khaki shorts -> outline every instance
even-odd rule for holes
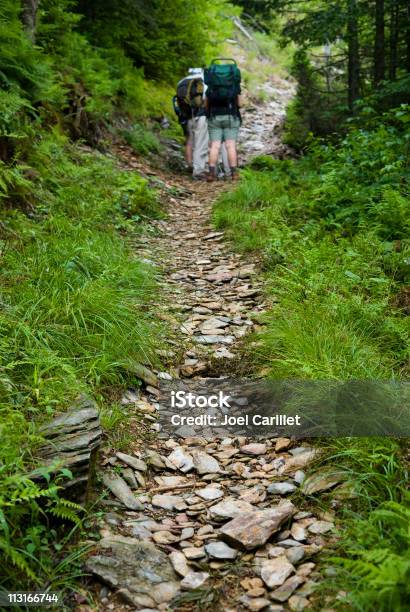
[[[228,115],[216,115],[218,116],[213,116],[208,119],[208,128],[210,141],[222,141],[233,140],[237,141],[239,132],[240,122],[239,117]]]

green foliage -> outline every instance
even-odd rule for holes
[[[370,111],[367,120],[354,120],[346,138],[336,145],[313,142],[307,155],[298,161],[279,161],[265,156],[255,159],[250,170],[245,171],[237,190],[221,195],[214,211],[215,223],[231,236],[239,249],[258,253],[263,258],[268,286],[267,299],[273,305],[263,319],[265,326],[246,349],[270,377],[278,379],[389,379],[408,375],[409,351],[409,326],[399,298],[409,278],[409,166],[408,107],[402,106],[381,117]],[[335,574],[324,586],[333,606],[342,610],[373,611],[407,610],[409,605],[410,558],[406,447],[393,440],[344,438],[320,441],[328,449],[321,459],[328,470],[337,465],[338,473],[343,472],[345,496],[342,501],[340,518],[343,529],[337,553],[329,562],[338,566]]]
[[[116,232],[117,225],[136,233],[140,221],[146,216],[158,213],[157,199],[147,183],[136,174],[118,170],[112,161],[99,154],[85,152],[68,144],[58,132],[43,136],[26,154],[26,166],[2,164],[0,179],[3,188],[0,290],[0,433],[3,442],[0,451],[0,546],[6,560],[2,570],[3,586],[10,587],[16,584],[28,589],[35,585],[71,583],[78,571],[78,552],[72,551],[72,562],[62,558],[50,526],[58,522],[66,525],[78,522],[78,507],[63,499],[58,490],[58,482],[66,473],[52,479],[47,471],[41,470],[48,486],[37,485],[28,476],[35,464],[35,450],[42,441],[37,432],[38,424],[51,415],[56,408],[63,409],[81,392],[100,394],[109,386],[132,382],[135,363],[155,361],[154,349],[161,330],[146,307],[155,286],[151,267],[136,260]],[[24,178],[25,195],[31,203],[31,215],[10,206],[20,185],[12,177],[20,172],[30,174]]]
[[[135,152],[144,155],[154,152],[159,152],[160,148],[160,144],[158,139],[154,133],[140,124],[135,124],[132,128],[121,132],[121,135],[124,139],[132,148]]]

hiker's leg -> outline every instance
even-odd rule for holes
[[[231,139],[227,140],[226,140],[225,144],[227,152],[228,160],[228,161],[230,168],[235,167],[236,169],[237,165],[237,152],[236,141]]]
[[[230,167],[225,143],[222,143],[221,149],[221,153],[222,163],[224,171],[225,176],[229,176],[230,174]]]
[[[221,141],[215,140],[211,141],[209,153],[209,166],[212,167],[216,167],[218,160],[220,150],[221,146]]]
[[[208,139],[209,141],[208,133],[207,118],[204,116],[200,116],[193,120],[193,176],[199,176],[204,174],[206,169],[206,164],[208,156]]]
[[[185,141],[184,154],[185,160],[189,167],[192,167],[193,163],[193,139],[192,124],[192,120],[189,120],[186,128],[185,137]]]

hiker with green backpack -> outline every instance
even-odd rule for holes
[[[200,68],[190,68],[187,76],[180,81],[177,86],[176,94],[173,99],[174,109],[177,115],[185,136],[185,159],[194,179],[204,179],[206,176],[206,166],[208,155],[208,132],[204,92],[205,91],[203,70]]]
[[[205,105],[208,121],[208,129],[210,142],[209,159],[209,171],[207,181],[217,180],[217,165],[222,143],[225,143],[232,181],[238,179],[237,166],[237,144],[239,129],[241,124],[240,107],[241,81],[241,73],[234,59],[215,58],[204,73],[204,82],[207,87]]]

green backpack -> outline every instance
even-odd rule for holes
[[[204,81],[208,88],[207,95],[211,103],[217,106],[229,105],[236,102],[236,99],[240,92],[241,77],[241,73],[234,59],[218,58],[212,60],[211,65],[204,71]]]

